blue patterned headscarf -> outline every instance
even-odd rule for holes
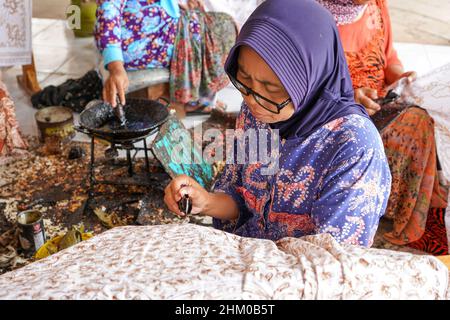
[[[328,11],[315,1],[311,0],[267,0],[256,9],[243,26],[236,43],[232,49],[225,65],[225,69],[228,74],[235,76],[237,71],[237,60],[240,46],[245,45],[250,47],[260,55],[276,74],[287,91],[295,107],[295,112],[291,118],[285,121],[271,124],[272,128],[280,129],[280,136],[287,138],[292,137],[303,138],[330,121],[351,114],[358,114],[368,117],[364,107],[355,103],[352,83],[334,19]]]

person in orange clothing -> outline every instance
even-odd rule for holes
[[[6,88],[5,84],[2,81],[2,72],[0,69],[0,166],[13,161],[19,157],[27,155],[28,144],[22,136],[20,132],[19,125],[16,118],[14,103]]]
[[[425,110],[417,107],[410,107],[380,132],[388,159],[392,177],[392,186],[385,217],[393,219],[393,230],[384,234],[384,238],[390,242],[399,245],[405,245],[437,255],[448,254],[448,247],[444,219],[447,202],[447,191],[439,182],[437,170],[438,164],[434,131],[434,121]],[[413,71],[405,72],[393,46],[391,24],[386,0],[316,0],[329,10],[335,19],[345,53],[355,92],[355,100],[363,105],[371,116],[383,108],[375,101],[386,95],[386,87],[406,76],[410,82],[415,80],[417,74]]]

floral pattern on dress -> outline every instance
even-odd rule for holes
[[[134,70],[156,68],[165,68],[169,67],[173,51],[173,46],[178,29],[178,18],[174,18],[169,15],[160,4],[160,1],[154,0],[138,1],[140,0],[97,0],[98,7],[97,12],[97,20],[95,28],[95,37],[97,46],[102,53],[107,47],[118,47],[122,49],[124,64],[126,70]]]
[[[330,233],[338,242],[366,246],[371,246],[380,219],[386,208],[391,182],[391,177],[381,138],[371,120],[358,115],[349,115],[330,122],[318,129],[305,139],[301,140],[296,138],[282,141],[279,153],[279,169],[274,175],[262,175],[261,170],[265,167],[257,164],[229,164],[214,185],[215,192],[225,192],[234,198],[239,208],[239,218],[235,221],[222,221],[214,218],[214,227],[243,236],[277,240],[284,237],[297,237],[320,233]],[[270,130],[269,126],[256,120],[244,104],[237,121],[237,127],[245,130],[253,128]]]
[[[232,17],[223,12],[216,12],[206,13],[199,11],[182,11],[179,23],[179,28],[174,45],[174,52],[170,67],[170,89],[171,101],[176,101],[180,103],[186,103],[190,101],[196,101],[203,97],[211,97],[217,92],[227,86],[229,81],[224,69],[224,65],[229,53],[235,42],[237,37],[237,28]]]

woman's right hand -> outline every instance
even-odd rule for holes
[[[168,208],[173,212],[179,216],[185,216],[185,213],[181,212],[178,207],[178,201],[180,201],[183,196],[187,194],[191,199],[192,203],[192,207],[191,214],[197,214],[203,212],[210,207],[211,198],[211,194],[192,178],[186,175],[180,175],[171,181],[165,189],[165,193],[164,200]]]
[[[363,105],[370,116],[374,114],[380,110],[381,106],[373,100],[378,99],[378,95],[376,90],[370,88],[364,87],[353,90],[355,91],[355,101],[360,104]]]
[[[103,100],[109,103],[114,107],[116,106],[116,96],[118,95],[122,105],[126,105],[125,93],[128,88],[129,84],[129,80],[127,74],[123,65],[123,62],[119,61],[114,61],[108,64],[109,76],[104,85],[103,92]]]

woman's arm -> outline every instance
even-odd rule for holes
[[[393,45],[393,33],[391,25],[390,17],[388,8],[386,3],[384,3],[381,9],[384,23],[385,31],[384,29],[385,37],[385,47],[384,49],[386,58],[385,77],[385,84],[388,86],[397,81],[403,77],[410,77],[408,80],[411,82],[415,80],[417,74],[413,71],[405,72],[403,66]]]
[[[389,64],[385,69],[385,81],[386,85],[389,85],[393,83],[399,79],[404,72],[403,66],[400,64]]]
[[[103,100],[110,103],[114,108],[116,104],[116,96],[118,95],[122,104],[126,104],[125,95],[129,82],[124,66],[124,62],[122,50],[122,39],[121,30],[122,14],[127,0],[97,0],[98,7],[96,15],[97,19],[95,29],[95,37],[97,46],[103,57],[103,62],[105,67],[109,72],[109,78],[104,82],[103,95]]]
[[[229,195],[225,193],[210,193],[210,197],[208,202],[204,209],[203,214],[210,216],[217,219],[224,220],[236,220],[239,215],[239,210],[237,205],[233,198]]]

